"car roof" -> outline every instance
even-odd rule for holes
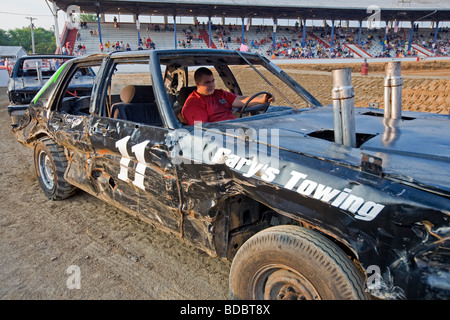
[[[23,56],[17,59],[18,60],[36,59],[40,59],[44,58],[48,59],[50,58],[67,59],[71,59],[75,58],[75,56],[63,55],[32,55],[28,56]]]

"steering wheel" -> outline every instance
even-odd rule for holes
[[[248,104],[255,98],[260,95],[265,94],[272,96],[272,94],[266,91],[262,91],[257,93],[250,97],[247,101],[241,108],[238,112],[240,113],[239,118],[241,118],[243,114],[249,112],[252,114],[256,114],[256,112],[265,113],[269,107],[270,106],[270,102],[268,102],[260,104],[250,107],[248,107]]]

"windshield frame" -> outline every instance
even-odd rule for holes
[[[158,50],[150,52],[150,71],[153,85],[155,86],[155,93],[157,93],[157,99],[161,105],[160,107],[165,114],[164,118],[168,119],[167,124],[168,128],[180,128],[184,126],[173,116],[168,113],[167,110],[173,111],[164,84],[162,68],[170,66],[181,69],[190,67],[203,66],[212,66],[216,68],[221,65],[230,66],[249,66],[253,68],[260,66],[266,69],[281,81],[301,98],[307,104],[309,108],[315,108],[322,107],[322,104],[310,93],[279,67],[267,59],[255,53],[229,51],[225,50],[193,49],[180,49],[176,50]],[[298,109],[287,99],[289,108],[290,107],[298,113]],[[268,83],[273,89],[274,85],[269,82]]]

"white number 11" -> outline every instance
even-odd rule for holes
[[[147,140],[143,142],[133,146],[131,149],[135,156],[137,160],[137,164],[135,170],[135,175],[133,185],[145,191],[144,182],[145,170],[147,166],[144,155],[146,146],[151,141]],[[127,144],[131,136],[126,136],[116,142],[115,146],[119,149],[119,151],[122,156],[120,163],[120,171],[117,178],[126,182],[132,181],[128,178],[128,170],[131,159],[131,157],[128,153],[127,148]]]

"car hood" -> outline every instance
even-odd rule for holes
[[[377,109],[361,108],[355,108],[355,124],[357,134],[365,137],[365,142],[356,148],[347,147],[319,137],[333,136],[333,113],[331,105],[319,108],[297,112],[289,112],[270,113],[249,118],[222,122],[218,124],[204,124],[204,129],[208,130],[212,129],[224,132],[228,135],[235,135],[239,128],[244,131],[266,129],[278,135],[277,145],[269,143],[270,147],[277,147],[282,150],[312,157],[350,167],[361,167],[363,153],[382,159],[382,172],[385,177],[398,180],[416,187],[425,188],[450,197],[450,143],[448,137],[450,130],[450,116],[415,112],[403,112],[403,120],[384,119],[382,111]],[[260,139],[256,136],[258,142],[267,143]]]

